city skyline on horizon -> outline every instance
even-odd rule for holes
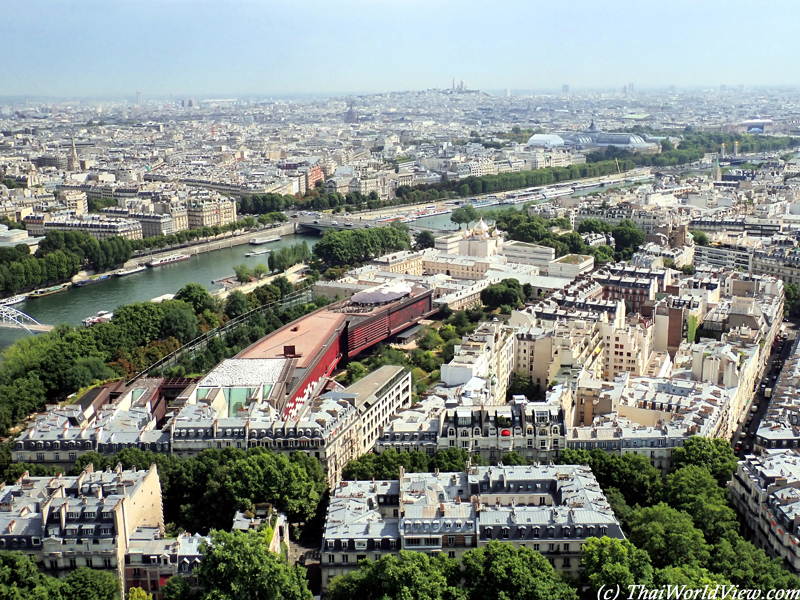
[[[567,83],[574,94],[618,90],[632,81],[639,92],[661,89],[701,90],[712,88],[790,88],[800,83],[795,75],[787,75],[782,58],[798,54],[800,43],[792,34],[800,19],[789,0],[779,0],[770,6],[770,35],[758,38],[758,47],[741,43],[720,43],[717,31],[741,31],[750,7],[740,0],[700,4],[677,0],[667,10],[623,0],[608,6],[577,0],[567,15],[559,6],[510,0],[491,6],[475,1],[371,0],[300,0],[287,5],[274,1],[236,0],[224,5],[208,0],[122,0],[113,4],[101,1],[51,0],[43,11],[33,12],[24,0],[9,0],[5,15],[10,23],[3,98],[131,98],[140,90],[142,100],[191,97],[332,97],[448,88],[453,78],[475,90],[556,93]]]
[[[307,102],[333,100],[349,101],[376,96],[410,94],[438,91],[449,91],[450,87],[439,86],[421,89],[399,89],[368,91],[335,91],[327,92],[243,93],[226,95],[219,93],[199,93],[185,94],[177,93],[148,95],[144,89],[105,95],[38,95],[32,94],[0,95],[0,102],[16,104],[21,102],[62,104],[71,102],[136,104],[138,91],[140,105],[144,107],[152,103],[181,102],[189,99],[204,103],[223,102]],[[671,85],[653,86],[636,86],[635,93],[628,96],[632,99],[662,94],[695,95],[710,93],[795,92],[800,90],[800,85],[769,85],[719,84],[714,86],[686,86]],[[502,97],[509,93],[514,98],[554,97],[566,95],[561,88],[541,89],[478,89],[466,86],[468,92],[480,92],[491,96]],[[615,94],[622,95],[627,84],[592,88],[583,88],[566,84],[569,88],[568,95],[576,98],[599,95],[610,96]]]

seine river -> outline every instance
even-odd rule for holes
[[[162,266],[124,277],[112,277],[105,281],[84,288],[70,288],[64,292],[40,298],[31,299],[14,306],[43,324],[54,325],[64,323],[80,325],[82,320],[102,310],[112,311],[118,306],[139,301],[146,301],[167,294],[174,294],[184,285],[191,282],[200,283],[212,292],[221,288],[211,282],[234,273],[233,265],[246,264],[252,267],[260,263],[267,265],[268,255],[245,258],[245,254],[256,249],[269,249],[274,250],[306,241],[311,248],[320,238],[314,235],[290,235],[282,237],[281,241],[258,246],[253,246],[246,244],[194,256],[189,260]],[[0,328],[0,348],[6,347],[18,339],[30,335],[23,330]]]
[[[190,260],[159,267],[124,277],[112,277],[106,281],[82,288],[71,288],[64,292],[41,298],[32,299],[13,307],[29,315],[41,323],[51,325],[65,323],[78,326],[86,318],[102,310],[113,311],[118,306],[139,301],[146,301],[167,294],[174,294],[187,283],[194,282],[202,284],[212,292],[221,287],[211,282],[233,274],[233,266],[244,263],[252,267],[259,263],[267,264],[268,255],[246,258],[245,254],[256,248],[273,250],[305,241],[312,247],[319,239],[317,235],[291,235],[282,237],[281,241],[261,246],[242,245],[192,256]],[[457,230],[458,226],[451,222],[448,214],[418,220],[410,224],[412,228],[416,225],[443,230]],[[0,349],[29,334],[24,330],[0,328]],[[478,208],[478,212],[508,208],[508,204]],[[579,193],[586,194],[604,188],[590,188]]]

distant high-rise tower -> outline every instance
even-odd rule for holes
[[[509,98],[511,96],[510,91],[510,89],[507,89],[506,92],[506,97]]]
[[[136,93],[136,105],[137,107],[140,106],[141,96],[141,92],[137,90]]]
[[[562,94],[569,94],[570,90],[570,88],[569,84],[563,84],[562,87]]]
[[[634,85],[633,83],[629,83],[628,86],[628,93],[632,95],[633,93],[634,95]]]

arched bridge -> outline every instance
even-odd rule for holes
[[[28,315],[18,310],[8,306],[0,306],[0,327],[20,328],[32,332],[46,332],[50,331],[54,328],[49,325],[43,325]]]

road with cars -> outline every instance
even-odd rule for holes
[[[736,455],[740,458],[752,451],[756,434],[760,423],[768,408],[769,404],[768,391],[773,390],[779,381],[781,369],[791,355],[797,341],[798,331],[795,323],[785,322],[785,330],[781,332],[771,353],[763,376],[756,391],[750,407],[740,427],[734,435],[732,441]]]

